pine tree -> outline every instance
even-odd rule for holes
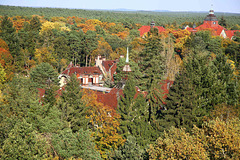
[[[122,88],[122,86],[125,82],[126,72],[123,71],[123,69],[126,63],[126,59],[124,58],[119,58],[119,62],[117,63],[116,74],[112,75],[114,76],[114,81],[115,85],[119,88]],[[129,64],[131,68],[131,72],[129,72],[128,71],[127,76],[132,78],[135,79],[136,86],[139,82],[138,80],[141,76],[141,72],[139,71],[140,69],[138,65],[138,64],[133,61],[130,60]]]
[[[4,16],[2,21],[1,24],[1,30],[0,37],[8,44],[9,50],[13,57],[15,62],[20,61],[20,49],[19,40],[17,35],[16,30],[13,26],[13,24],[9,18],[7,17],[9,16]]]
[[[73,133],[71,129],[67,128],[65,129],[60,131],[52,135],[52,142],[54,149],[59,157],[59,158],[64,159],[74,158],[91,159],[101,159],[100,153],[96,150],[95,145],[92,140],[91,135],[92,134],[88,131],[83,131],[85,130],[81,129],[75,133]]]
[[[124,95],[120,97],[118,108],[117,110],[121,117],[120,120],[120,125],[121,133],[126,139],[128,135],[136,137],[137,143],[142,147],[143,147],[150,142],[151,138],[151,134],[150,133],[151,127],[148,122],[149,115],[148,113],[148,109],[145,97],[140,93],[135,98],[136,92],[135,81],[131,78],[127,80],[127,81],[123,91]]]
[[[63,118],[69,122],[71,123],[71,127],[74,132],[78,130],[81,128],[87,129],[88,121],[85,116],[88,109],[88,108],[83,105],[81,98],[82,98],[82,93],[79,91],[81,90],[80,83],[75,74],[72,74],[62,94],[62,102],[60,105],[61,111],[62,109]]]
[[[36,87],[39,88],[47,88],[47,86],[54,85],[58,85],[59,80],[58,79],[57,73],[49,63],[42,63],[38,65],[37,64],[36,68],[32,69],[30,73],[30,77],[33,82],[34,82]]]
[[[116,150],[115,150],[109,158],[112,160],[131,159],[132,160],[142,160],[143,158],[144,150],[140,148],[140,147],[137,142],[135,137],[131,136],[128,136],[127,140],[126,141],[123,146],[121,146]]]
[[[226,60],[226,57],[222,54],[217,55],[216,59],[212,60],[209,55],[205,55],[201,53],[187,59],[185,63],[184,68],[177,77],[174,83],[173,87],[171,87],[167,100],[166,110],[162,112],[162,125],[163,129],[168,128],[171,126],[180,127],[185,127],[188,131],[192,128],[194,124],[201,125],[203,117],[208,115],[215,105],[225,103],[236,105],[238,103],[237,98],[239,94],[237,88],[238,85],[234,78],[234,76],[230,67]]]
[[[3,159],[42,159],[47,157],[46,152],[46,150],[48,146],[43,138],[33,129],[31,124],[27,123],[24,119],[22,121],[18,121],[15,125],[14,127],[9,134],[8,138],[4,141],[4,145],[2,147],[2,154],[1,154]]]
[[[148,121],[150,122],[152,129],[151,136],[157,138],[159,135],[160,126],[159,121],[160,115],[160,111],[163,107],[163,92],[161,88],[161,83],[165,70],[165,66],[164,68],[165,61],[161,53],[163,50],[163,46],[160,37],[152,35],[151,35],[147,38],[143,52],[140,55],[142,58],[140,65],[140,70],[142,73],[143,77],[141,77],[140,87],[145,91],[147,91],[147,97],[146,97],[149,107],[149,117]]]

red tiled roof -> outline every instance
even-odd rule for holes
[[[163,80],[163,82],[159,84],[162,84],[161,88],[163,91],[162,95],[163,93],[163,99],[166,99],[167,97],[167,95],[169,92],[170,87],[173,85],[174,81],[171,81],[167,79],[168,80]],[[164,101],[163,104],[166,104]]]
[[[227,37],[230,39],[234,36],[234,33],[238,31],[239,33],[240,31],[240,30],[229,30],[225,31]]]
[[[226,30],[227,29],[219,25],[217,25],[214,27],[213,27],[208,23],[203,23],[203,24],[195,28],[197,30],[211,29],[216,32],[214,33],[219,36],[221,34],[222,30]]]
[[[198,31],[194,28],[188,27],[185,29],[191,32],[196,32]]]
[[[39,88],[37,88],[40,99],[40,100],[44,97],[45,93],[45,89]]]
[[[109,72],[110,67],[116,62],[113,60],[105,60],[107,61],[102,61],[102,64],[106,71]]]
[[[69,68],[69,73],[67,68],[66,70],[61,73],[64,74],[65,74],[69,76],[75,73],[80,75],[93,74],[99,74],[100,76],[101,72],[100,69],[97,67],[73,67]]]
[[[97,101],[102,103],[106,106],[110,107],[110,108],[115,110],[116,109],[117,109],[118,102],[117,101],[117,92],[119,92],[119,98],[122,94],[123,96],[123,91],[124,90],[120,89],[113,88],[110,92],[110,93],[99,92],[95,93],[97,94]]]
[[[116,108],[117,110],[118,103],[117,99],[117,95],[119,95],[119,97],[123,96],[124,94],[123,95],[123,90],[121,89],[112,88],[112,91],[111,89],[110,93],[97,92],[96,95],[97,93],[97,101],[102,103],[106,106],[110,107],[110,108],[115,110]],[[140,90],[137,86],[136,89],[136,94],[134,95],[134,99],[138,97],[137,96],[140,94],[143,94],[145,98],[146,96],[146,92],[140,91]]]
[[[151,27],[152,26],[143,26],[139,29],[140,33],[141,38],[145,32],[146,33],[150,31]],[[154,26],[154,28],[158,28],[159,32],[162,32],[166,30],[161,26]]]

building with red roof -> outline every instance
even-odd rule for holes
[[[95,60],[96,63],[94,67],[84,67],[74,66],[72,62],[70,62],[70,63],[66,69],[60,74],[58,78],[60,79],[60,87],[61,87],[66,84],[67,79],[69,79],[72,74],[76,74],[76,75],[80,81],[80,84],[83,85],[98,85],[96,86],[102,85],[103,81],[101,81],[105,78],[111,77],[112,82],[113,80],[113,75],[116,71],[117,66],[116,65],[117,61],[115,60],[105,60],[107,59],[100,57],[102,56],[98,56]]]
[[[140,31],[140,35],[141,37],[145,37],[145,36],[149,31],[150,33],[151,28],[157,28],[159,32],[160,33],[166,30],[165,29],[165,28],[161,26],[155,26],[155,22],[153,21],[152,21],[150,26],[146,26],[146,25],[143,26],[139,29],[138,30]]]
[[[185,29],[189,31],[194,33],[201,30],[211,30],[213,34],[213,35],[218,36],[222,36],[220,37],[232,39],[233,38],[234,32],[239,31],[240,31],[240,30],[228,30],[225,28],[218,24],[218,20],[216,16],[214,15],[214,11],[212,10],[210,10],[209,13],[204,20],[203,24],[197,27],[193,28],[186,26]]]

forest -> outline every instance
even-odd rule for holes
[[[240,108],[239,104],[240,96],[239,74],[240,64],[240,32],[235,32],[233,39],[218,37],[210,30],[199,31],[194,34],[182,28],[183,25],[201,25],[206,14],[200,13],[173,13],[98,11],[90,10],[49,8],[37,8],[0,6],[0,152],[0,159],[44,159],[48,160],[79,159],[137,159],[236,159],[240,159]],[[95,59],[99,54],[109,60],[119,59],[116,72],[113,76],[114,81],[110,81],[111,78],[104,78],[104,85],[108,87],[123,88],[123,94],[118,99],[117,109],[113,109],[98,101],[96,91],[82,89],[76,76],[72,74],[64,88],[60,91],[58,75],[72,62],[81,66],[95,66]],[[228,29],[240,30],[240,14],[221,14],[217,15],[220,24]],[[153,19],[157,25],[164,26],[166,30],[160,33],[153,28],[143,39],[138,30],[142,25],[149,25]],[[132,71],[127,74],[122,71],[126,60],[119,55],[125,56],[129,47],[129,64]],[[174,82],[168,87],[169,93],[164,93],[162,89],[164,79]],[[42,98],[38,92],[45,89],[45,94]],[[136,86],[142,91],[137,94]]]

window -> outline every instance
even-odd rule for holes
[[[216,24],[216,22],[213,22],[213,24]]]

